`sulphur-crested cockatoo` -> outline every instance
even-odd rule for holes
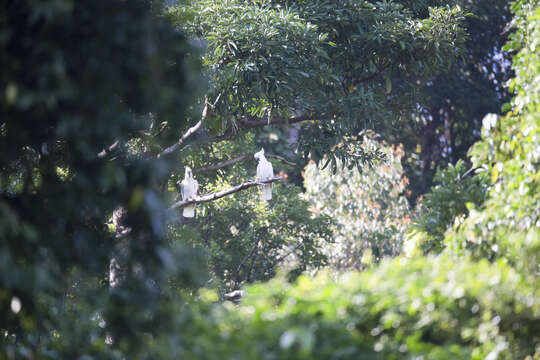
[[[196,196],[198,192],[199,186],[198,182],[194,179],[191,168],[186,166],[185,169],[185,176],[183,180],[180,185],[181,191],[182,200],[188,200]],[[183,208],[183,216],[190,218],[195,216],[195,204],[189,204]]]
[[[272,164],[268,161],[264,155],[264,149],[260,149],[262,150],[254,154],[254,158],[258,160],[257,173],[257,181],[263,181],[273,177],[274,175]],[[262,200],[267,201],[272,199],[272,183],[268,183],[261,186],[262,190]]]

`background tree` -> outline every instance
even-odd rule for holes
[[[415,99],[408,96],[408,90],[415,87],[418,77],[433,75],[452,62],[465,38],[461,24],[464,20],[464,13],[457,8],[432,7],[428,15],[427,5],[422,11],[414,12],[403,4],[348,1],[333,5],[325,1],[307,2],[269,2],[247,3],[239,0],[222,2],[198,1],[189,6],[179,6],[168,11],[171,17],[191,15],[192,19],[185,27],[190,34],[208,43],[208,50],[203,59],[211,85],[210,103],[215,103],[213,114],[206,121],[209,129],[220,135],[226,135],[271,124],[291,124],[303,121],[305,128],[298,142],[298,151],[318,162],[324,153],[332,153],[334,157],[352,158],[333,146],[343,140],[343,135],[354,135],[366,126],[381,127],[407,110],[402,105],[415,106]],[[401,87],[392,87],[394,77]]]
[[[153,357],[162,352],[174,354],[174,342],[162,347],[159,338],[165,332],[174,337],[173,309],[179,297],[165,285],[171,276],[181,282],[182,286],[195,286],[205,277],[195,253],[180,248],[170,249],[166,236],[165,209],[158,185],[167,181],[171,163],[166,159],[154,160],[124,150],[129,145],[150,137],[155,145],[171,143],[173,138],[156,119],[171,127],[182,127],[199,78],[197,52],[179,32],[158,16],[161,10],[157,2],[135,1],[57,1],[44,2],[20,1],[5,3],[0,12],[0,44],[3,54],[0,61],[0,218],[0,358],[10,359],[31,358],[112,358]],[[117,208],[126,209],[119,224],[126,230],[122,252],[118,253],[115,232],[106,225]],[[107,278],[111,256],[122,262],[122,282],[114,289],[109,289]]]
[[[472,161],[475,167],[481,167],[485,169],[489,179],[490,189],[487,199],[481,206],[471,206],[470,215],[447,239],[450,251],[467,252],[476,258],[505,259],[521,270],[525,274],[531,275],[538,286],[538,257],[540,246],[540,211],[538,207],[540,200],[540,180],[538,176],[540,143],[539,139],[540,125],[540,56],[536,49],[539,44],[540,26],[540,12],[538,1],[517,1],[512,4],[512,10],[516,16],[510,25],[515,29],[504,49],[514,53],[512,66],[517,76],[509,82],[509,88],[515,95],[506,113],[500,117],[494,116],[486,117],[482,131],[482,140],[476,143],[470,151]]]
[[[453,63],[451,68],[422,83],[418,94],[418,105],[409,121],[402,121],[387,133],[396,142],[404,143],[405,149],[404,167],[410,180],[409,191],[409,198],[414,205],[418,196],[427,192],[432,185],[438,167],[443,168],[460,160],[467,161],[467,151],[480,137],[483,116],[488,113],[499,113],[504,103],[509,102],[509,93],[504,85],[512,75],[508,55],[501,49],[508,37],[506,26],[510,19],[509,1],[457,1],[461,6],[473,15],[466,18],[465,25],[468,35],[460,57]]]
[[[205,204],[195,221],[179,226],[173,225],[170,230],[173,239],[180,244],[186,244],[206,250],[208,265],[216,286],[225,291],[237,289],[246,282],[267,280],[274,276],[277,267],[286,264],[293,274],[299,274],[307,268],[318,268],[326,264],[326,257],[321,251],[321,247],[332,240],[333,235],[329,227],[331,222],[329,217],[313,218],[306,201],[301,198],[300,189],[294,185],[274,185],[272,201],[268,204],[260,201],[260,195],[251,191],[243,192],[231,197]],[[218,191],[244,179],[253,177],[257,161],[252,158],[250,166],[229,171],[229,175],[223,175],[212,185],[206,185],[207,190]]]
[[[188,245],[203,250],[207,256],[207,264],[212,276],[212,283],[224,291],[237,289],[247,281],[267,280],[273,276],[278,266],[294,261],[296,265],[288,269],[297,274],[308,267],[317,268],[327,263],[326,259],[320,250],[320,245],[333,240],[329,227],[331,220],[327,217],[312,219],[307,202],[299,197],[301,189],[285,181],[274,184],[273,199],[267,203],[261,202],[258,189],[243,191],[222,199],[198,205],[196,218],[189,222],[181,218],[180,213],[174,213],[169,229],[171,237],[175,243]],[[217,192],[255,178],[257,162],[253,157],[255,140],[253,135],[248,134],[229,142],[219,142],[207,147],[198,147],[183,154],[194,168],[196,178],[202,186],[201,193]],[[273,161],[276,174],[285,174],[292,166],[267,154],[269,161]],[[183,176],[179,173],[173,173],[169,185],[169,195],[173,199],[178,192],[173,184]]]
[[[408,180],[403,174],[401,160],[404,155],[402,146],[387,146],[371,134],[365,134],[361,146],[368,151],[380,151],[385,159],[364,167],[360,170],[354,167],[350,169],[340,163],[337,171],[333,172],[329,167],[322,169],[313,162],[308,165],[304,173],[306,192],[306,198],[312,205],[311,211],[319,215],[327,215],[336,221],[333,230],[335,242],[323,245],[323,251],[328,257],[330,267],[339,270],[363,269],[372,264],[377,263],[385,257],[393,257],[400,254],[406,230],[410,222],[411,213],[407,199],[404,195]]]
[[[460,159],[455,165],[449,164],[447,168],[438,170],[434,179],[434,185],[417,207],[413,226],[410,233],[412,241],[416,242],[415,246],[419,246],[425,253],[442,251],[445,247],[445,232],[453,226],[457,225],[467,217],[471,206],[481,206],[487,197],[488,183],[485,173],[476,168],[471,168],[467,170],[464,162]],[[475,171],[480,172],[475,176]]]

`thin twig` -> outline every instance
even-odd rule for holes
[[[363,82],[369,81],[372,80],[381,74],[389,67],[390,63],[388,63],[380,68],[374,73],[362,78],[357,79],[353,82],[353,86],[355,86]]]
[[[176,150],[180,148],[180,147],[186,139],[198,130],[202,125],[202,120],[199,121],[199,122],[192,127],[188,129],[188,131],[174,144],[170,146],[161,152],[157,155],[157,158],[160,158],[162,156],[170,154],[176,151]]]
[[[234,134],[233,133],[229,133],[223,135],[211,137],[201,142],[206,143],[215,143],[232,139]]]
[[[462,181],[464,178],[473,173],[477,170],[481,168],[482,167],[474,167],[469,169],[464,173],[464,174],[459,177],[458,182]]]
[[[237,268],[236,273],[236,284],[239,284],[240,282],[240,272],[241,270],[248,258],[250,258],[259,247],[259,241],[255,242],[255,245],[247,255],[243,258],[241,262]]]
[[[269,268],[272,268],[289,256],[295,252],[297,250],[303,245],[305,245],[301,242],[294,247],[294,248],[287,253],[283,255],[276,258],[271,264]]]
[[[330,117],[332,115],[328,114],[309,115],[306,114],[288,118],[280,118],[276,117],[268,120],[259,118],[253,118],[249,120],[245,119],[240,119],[240,128],[253,128],[260,127],[268,125],[284,125],[297,123],[305,121],[314,120],[319,120]]]
[[[209,165],[196,169],[193,170],[194,173],[198,173],[202,172],[215,170],[228,166],[232,165],[239,162],[244,161],[248,159],[253,157],[253,155],[249,154],[251,155],[245,155],[238,157],[222,161],[219,162],[211,165]]]
[[[226,160],[210,165],[209,165],[193,170],[194,173],[198,173],[207,171],[211,171],[215,170],[241,162],[247,160],[254,159],[252,154],[248,155],[245,155],[238,157]],[[284,163],[291,166],[296,166],[296,163],[288,161],[287,159],[278,155],[268,154],[264,154],[268,158],[273,158],[279,160]]]
[[[297,164],[286,159],[285,158],[278,155],[268,154],[264,155],[268,158],[273,158],[279,160],[284,163],[291,166],[296,166]]]
[[[229,195],[246,189],[252,187],[283,180],[283,176],[276,176],[263,181],[248,181],[223,191],[212,193],[194,197],[187,200],[178,201],[172,205],[169,209],[181,208],[186,206],[186,205],[203,203],[215,200]]]
[[[105,157],[109,154],[119,145],[119,141],[117,139],[113,144],[106,149],[103,149],[99,154],[98,152],[98,156],[99,158],[103,158]]]

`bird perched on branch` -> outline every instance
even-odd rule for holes
[[[185,169],[185,176],[183,180],[180,184],[180,188],[181,192],[182,200],[186,201],[194,197],[198,194],[199,186],[198,182],[194,179],[193,174],[191,168],[186,166]],[[183,216],[189,218],[195,217],[195,204],[188,204],[183,209]]]
[[[268,161],[264,155],[264,149],[260,149],[262,150],[254,154],[254,158],[258,160],[257,173],[257,179],[259,182],[262,181],[267,180],[273,177],[274,175],[272,164]],[[272,199],[272,183],[261,184],[262,192],[262,201],[268,201]]]

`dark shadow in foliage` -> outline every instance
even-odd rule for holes
[[[148,343],[171,325],[171,313],[176,295],[164,285],[171,276],[182,280],[182,286],[197,284],[203,272],[191,251],[170,249],[165,237],[165,212],[155,187],[168,179],[170,164],[163,160],[152,161],[125,153],[125,140],[136,138],[156,120],[167,121],[169,128],[184,127],[187,107],[194,95],[197,57],[183,35],[157,16],[160,9],[157,1],[40,1],[10,1],[0,9],[0,81],[1,85],[0,108],[0,308],[1,358],[14,359],[25,353],[30,357],[75,358],[92,355],[102,358],[130,358],[159,351]],[[125,237],[124,282],[113,291],[109,291],[107,280],[110,257],[115,253],[115,231],[106,225],[114,209],[121,206],[127,209],[124,225],[131,230]],[[164,132],[153,141],[166,144],[177,136],[171,132]],[[108,334],[114,343],[110,346],[104,346]],[[97,154],[110,147],[103,157]]]

